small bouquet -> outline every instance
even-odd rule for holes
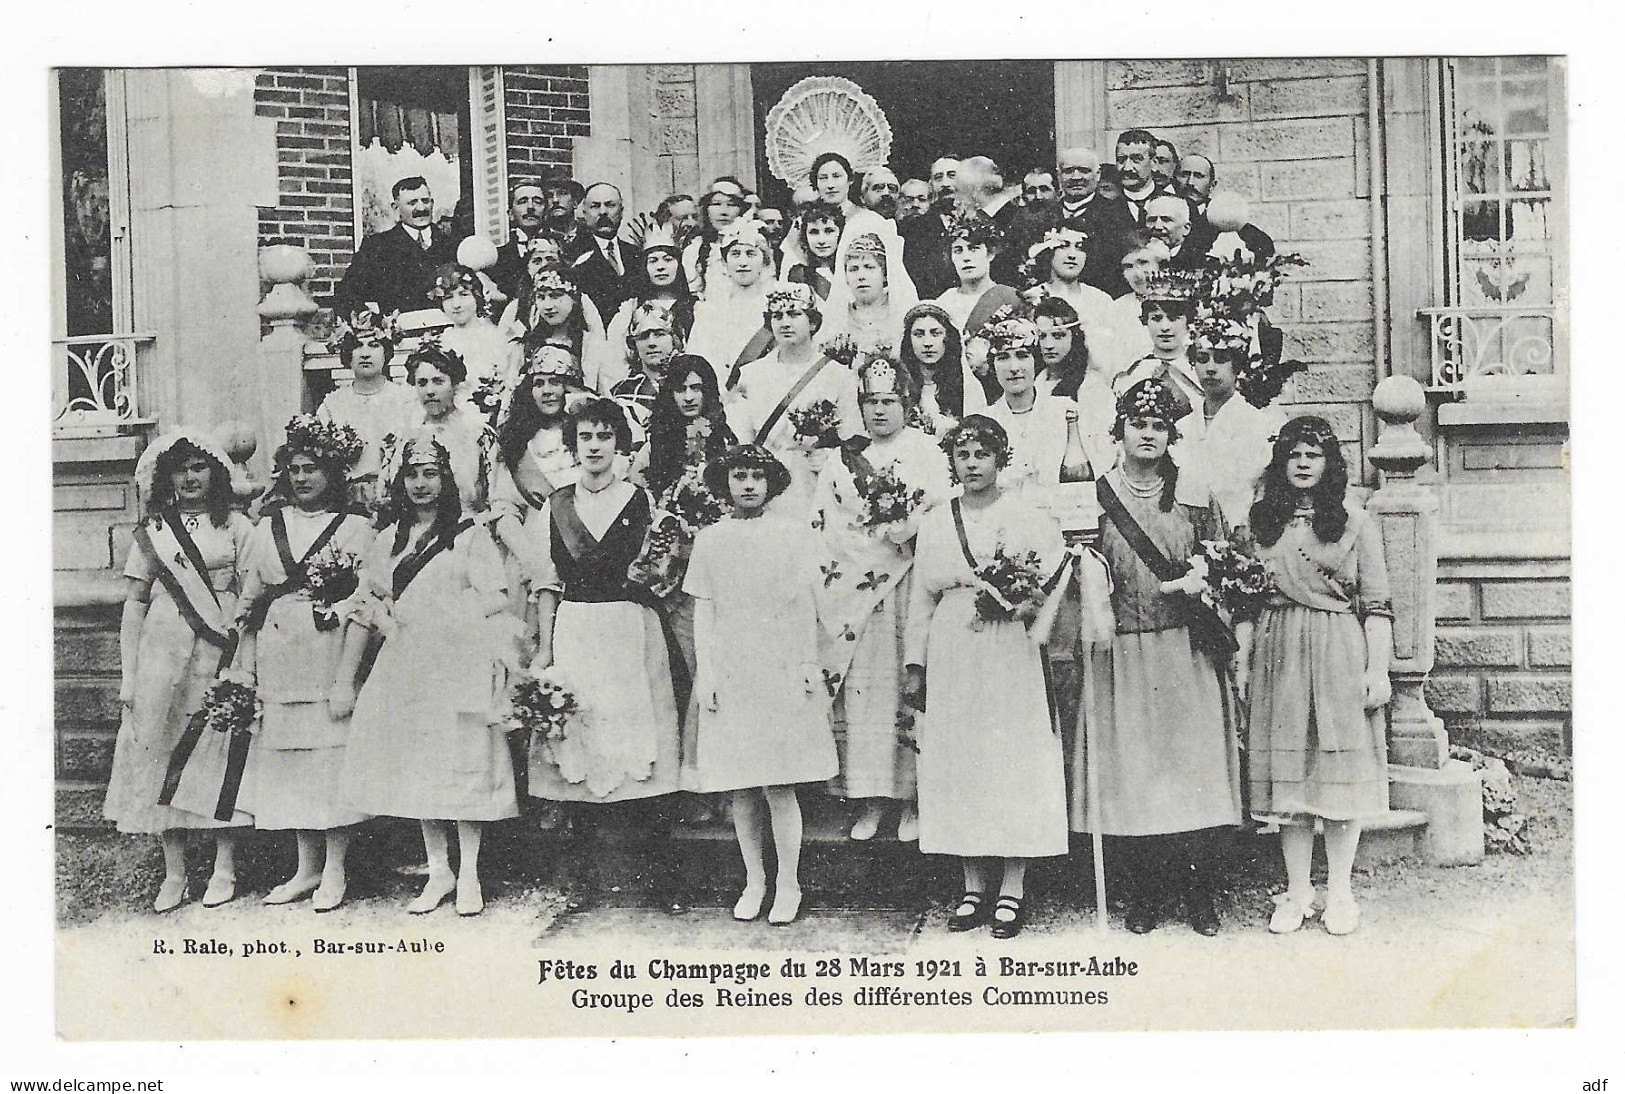
[[[657,598],[668,597],[680,586],[684,570],[682,565],[686,547],[693,545],[693,535],[685,529],[682,519],[668,511],[658,511],[650,525],[639,553],[628,568],[627,579],[629,583],[646,589]]]
[[[314,622],[318,631],[331,631],[339,625],[340,618],[335,609],[337,605],[356,594],[360,584],[361,557],[330,543],[305,567],[303,590],[311,599]]]
[[[1036,552],[1010,554],[1001,546],[996,550],[993,560],[976,571],[980,589],[975,602],[977,620],[982,623],[1017,621],[1028,624],[1037,617],[1046,597],[1042,562]]]
[[[504,385],[500,378],[495,376],[485,376],[479,378],[478,382],[471,393],[471,400],[476,409],[487,418],[488,423],[495,427],[504,401]]]
[[[799,442],[811,442],[808,446],[814,448],[834,448],[840,445],[838,412],[833,402],[827,399],[818,399],[804,406],[789,410],[788,416],[794,436]]]
[[[872,529],[905,521],[923,504],[925,494],[922,489],[909,487],[891,468],[883,468],[871,476],[861,496],[862,523],[865,528]]]
[[[1278,253],[1263,262],[1238,256],[1210,263],[1203,274],[1198,296],[1207,304],[1239,318],[1273,304],[1274,292],[1291,268],[1307,266],[1308,262],[1297,253]]]
[[[205,693],[197,715],[204,730],[233,735],[249,732],[249,728],[260,716],[262,707],[254,688],[235,675],[227,674],[212,683]]]
[[[1197,597],[1209,607],[1232,619],[1246,619],[1255,616],[1268,601],[1274,589],[1274,583],[1265,565],[1247,552],[1243,543],[1233,535],[1227,540],[1204,540],[1189,561],[1190,570],[1183,578],[1163,583],[1163,591],[1183,592]]]
[[[860,352],[860,348],[855,338],[849,334],[841,334],[833,337],[827,341],[820,347],[823,354],[832,360],[841,363],[849,368],[853,366]]]
[[[538,738],[551,742],[562,742],[570,725],[582,716],[582,707],[574,694],[555,670],[546,670],[540,676],[524,676],[511,688],[511,710],[505,724],[510,731],[531,730]]]

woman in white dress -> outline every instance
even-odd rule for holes
[[[1042,369],[1038,382],[1039,388],[1052,396],[1076,401],[1081,439],[1090,463],[1096,474],[1104,473],[1116,461],[1116,447],[1109,434],[1115,418],[1115,401],[1110,382],[1095,357],[1089,328],[1081,323],[1078,314],[1068,302],[1058,297],[1040,298],[1034,309],[1034,321],[1037,328],[1039,361]]]
[[[460,395],[463,402],[479,411],[494,426],[501,407],[511,395],[521,354],[520,346],[500,331],[488,316],[484,284],[479,274],[465,266],[449,264],[437,269],[430,293],[452,324],[431,336],[442,347],[458,354],[464,361],[469,374]]]
[[[736,221],[719,242],[727,276],[725,282],[713,282],[711,293],[697,305],[693,333],[687,350],[709,361],[717,373],[719,388],[732,389],[742,367],[761,358],[773,347],[772,337],[763,318],[768,291],[772,286],[770,244],[753,221]],[[728,292],[718,291],[726,284]]]
[[[559,240],[544,231],[525,242],[526,271],[514,300],[506,305],[496,326],[510,342],[522,342],[534,324],[532,317],[540,290],[550,285],[552,281],[542,278],[543,273],[552,272],[563,276],[563,253]],[[580,297],[579,302],[584,328],[588,333],[602,337],[605,330],[605,322],[590,298]]]
[[[939,437],[965,416],[985,409],[987,402],[980,380],[963,359],[963,340],[951,317],[936,302],[922,302],[909,309],[903,319],[899,361],[910,373],[920,392],[917,417],[922,429]]]
[[[697,788],[704,792],[732,791],[734,823],[746,874],[744,889],[733,910],[736,920],[753,920],[761,913],[767,892],[762,806],[766,805],[778,867],[768,922],[785,925],[797,918],[803,897],[798,874],[803,822],[795,784],[824,781],[836,775],[838,762],[829,723],[829,699],[818,664],[818,623],[814,591],[820,579],[818,540],[807,523],[768,511],[768,501],[789,484],[790,474],[772,454],[759,445],[743,445],[708,465],[705,478],[713,493],[730,497],[732,514],[698,533],[683,589],[696,599],[696,691],[699,709]]]
[[[408,383],[417,396],[418,406],[408,423],[407,433],[432,435],[449,451],[464,510],[469,513],[482,512],[488,507],[496,435],[481,414],[458,398],[467,378],[467,367],[459,355],[431,343],[414,351],[407,362]],[[393,443],[386,442],[382,471],[386,482],[394,479],[399,472],[404,437],[395,437]]]
[[[905,424],[916,396],[905,370],[888,358],[872,356],[859,369],[859,402],[867,436],[852,439],[823,467],[815,494],[815,519],[828,565],[817,593],[821,624],[822,669],[835,691],[834,718],[841,761],[841,776],[829,787],[831,793],[863,804],[850,834],[855,841],[875,836],[888,802],[900,803],[899,838],[908,841],[918,837],[918,817],[914,808],[915,768],[913,751],[899,741],[896,724],[904,676],[902,639],[905,627],[915,533],[926,510],[946,499],[951,490],[947,462],[935,438]],[[881,521],[868,507],[887,480],[900,481],[904,489],[920,492],[912,512],[900,519]]]
[[[366,447],[350,471],[351,500],[370,512],[380,500],[381,485],[379,479],[385,438],[403,436],[417,411],[417,397],[410,385],[391,382],[388,369],[400,337],[391,317],[385,317],[376,303],[359,308],[348,321],[340,321],[335,342],[341,363],[351,370],[352,382],[327,394],[317,410],[318,417],[328,424],[349,426],[357,431]]]
[[[972,414],[942,439],[962,495],[924,515],[919,528],[905,642],[907,704],[918,711],[918,782],[921,852],[956,855],[963,860],[964,893],[948,925],[959,932],[992,922],[996,938],[1017,935],[1025,921],[1025,875],[1028,858],[1064,855],[1069,849],[1062,747],[1049,705],[1040,650],[1021,620],[991,621],[978,617],[979,572],[1001,552],[1014,557],[1034,551],[1045,574],[1058,567],[1064,549],[1059,528],[1046,514],[999,485],[999,472],[1009,458],[1009,442],[997,421]],[[983,860],[1001,860],[997,903],[989,903],[991,878]]]
[[[701,224],[699,234],[687,242],[682,253],[683,274],[690,289],[699,300],[728,291],[725,265],[720,250],[722,238],[747,210],[743,196],[726,189],[713,188],[703,199],[701,207]]]
[[[834,290],[838,276],[837,257],[845,225],[845,216],[840,206],[819,201],[812,204],[798,217],[795,237],[799,244],[799,250],[791,246],[791,255],[786,258],[783,280],[809,286],[820,302],[827,301]]]
[[[866,233],[852,241],[847,249],[838,290],[832,293],[829,310],[832,319],[828,337],[848,337],[862,350],[884,349],[895,354],[902,330],[902,318],[917,301],[911,281],[895,285],[890,279],[886,245],[877,234]]]
[[[314,601],[305,576],[312,563],[347,562],[356,566],[369,553],[375,535],[365,517],[349,511],[345,473],[363,445],[349,427],[332,427],[306,415],[289,421],[286,441],[274,455],[277,478],[271,492],[272,506],[250,535],[242,601],[246,608],[237,665],[253,677],[264,710],[244,771],[239,803],[254,815],[256,829],[296,832],[297,864],[294,874],[265,895],[265,904],[286,904],[310,895],[314,911],[327,912],[342,904],[346,888],[345,862],[352,826],[368,818],[341,803],[339,780],[350,725],[348,717],[334,717],[327,701],[341,664],[342,636],[338,614]]]

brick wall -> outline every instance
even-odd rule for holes
[[[1355,468],[1361,467],[1362,405],[1368,401],[1375,381],[1370,206],[1367,172],[1366,67],[1362,59],[1204,61],[1122,61],[1107,64],[1107,119],[1113,132],[1140,126],[1172,141],[1182,153],[1200,153],[1214,160],[1218,188],[1238,191],[1250,200],[1254,222],[1272,235],[1281,251],[1297,251],[1312,264],[1284,285],[1270,314],[1286,333],[1285,355],[1310,363],[1310,370],[1291,381],[1283,397],[1300,411],[1321,414],[1333,424]],[[1214,72],[1220,66],[1229,68],[1229,101],[1219,99]]]
[[[319,302],[327,300],[355,249],[348,76],[345,68],[267,68],[257,76],[254,95],[256,115],[275,119],[278,169],[278,205],[259,212],[259,244],[290,244],[307,248],[316,269],[306,288]]]
[[[1437,601],[1436,665],[1424,689],[1431,707],[1447,724],[1452,741],[1485,748],[1499,756],[1527,748],[1545,754],[1566,754],[1571,746],[1571,589],[1568,563],[1531,560],[1441,560]]]
[[[574,138],[590,136],[588,97],[588,74],[586,66],[516,66],[503,69],[507,124],[506,129],[509,176],[515,178],[535,174],[542,165],[570,165]]]

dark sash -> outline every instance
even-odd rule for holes
[[[251,733],[234,733],[228,747],[227,764],[214,814],[216,820],[229,821],[233,816],[252,738]],[[160,806],[170,805],[187,764],[206,730],[201,707],[192,716],[171,754],[158,800]],[[217,676],[230,665],[238,646],[238,636],[233,631],[222,648],[216,671]]]
[[[398,600],[424,568],[440,553],[453,545],[457,537],[473,526],[473,519],[465,518],[457,523],[454,527],[422,545],[412,554],[402,560],[396,567],[392,576],[392,597]]]
[[[730,390],[736,386],[744,365],[760,359],[768,353],[772,346],[773,336],[771,329],[765,323],[751,338],[741,350],[731,368],[725,387]]]
[[[961,497],[954,497],[949,504],[958,540],[963,556],[974,574],[979,573],[979,565],[970,547],[962,514]]]
[[[550,499],[553,522],[572,558],[579,562],[600,546],[599,540],[590,533],[576,510],[573,490],[559,490]]]
[[[184,620],[199,639],[219,648],[234,647],[235,637],[231,632],[217,629],[205,621],[166,560],[160,556],[153,544],[146,525],[142,523],[133,531],[134,541],[147,557],[158,579],[170,596]],[[165,516],[166,522],[218,609],[219,603],[200,553],[194,542],[171,512]]]
[[[754,442],[762,445],[793,402],[831,360],[828,356],[821,354],[786,393],[765,420],[755,434]]]
[[[263,628],[271,604],[280,597],[297,590],[303,583],[308,564],[330,541],[340,528],[347,514],[343,512],[335,514],[300,560],[294,560],[287,534],[284,509],[278,508],[271,514],[271,528],[273,541],[285,574],[284,582],[265,588],[248,611],[243,628],[250,633],[256,633]]]
[[[510,470],[510,476],[516,488],[522,497],[531,508],[538,510],[546,503],[546,496],[537,494],[528,487],[522,479],[523,469],[525,465],[525,457],[521,456],[515,467]],[[547,483],[549,487],[554,489],[552,482],[543,471],[538,470],[537,474]]]
[[[875,466],[865,453],[870,441],[868,437],[853,437],[844,442],[840,447],[841,459],[853,476],[854,486],[860,495],[864,494],[871,480],[877,473]]]
[[[1132,550],[1160,581],[1173,581],[1182,578],[1189,570],[1188,564],[1176,563],[1166,557],[1123,504],[1105,477],[1096,480],[1097,496],[1105,516],[1112,521]],[[1190,626],[1193,636],[1201,647],[1223,660],[1228,659],[1237,649],[1235,637],[1228,623],[1211,607],[1193,596],[1189,601],[1191,616]]]

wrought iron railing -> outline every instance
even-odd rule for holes
[[[1444,391],[1463,391],[1475,381],[1527,379],[1530,383],[1562,383],[1567,375],[1566,355],[1558,346],[1554,308],[1441,307],[1420,309],[1418,314],[1429,322],[1432,388]]]
[[[53,400],[53,428],[58,432],[70,432],[130,424],[141,421],[137,381],[144,350],[156,337],[149,333],[74,336],[52,340]]]

